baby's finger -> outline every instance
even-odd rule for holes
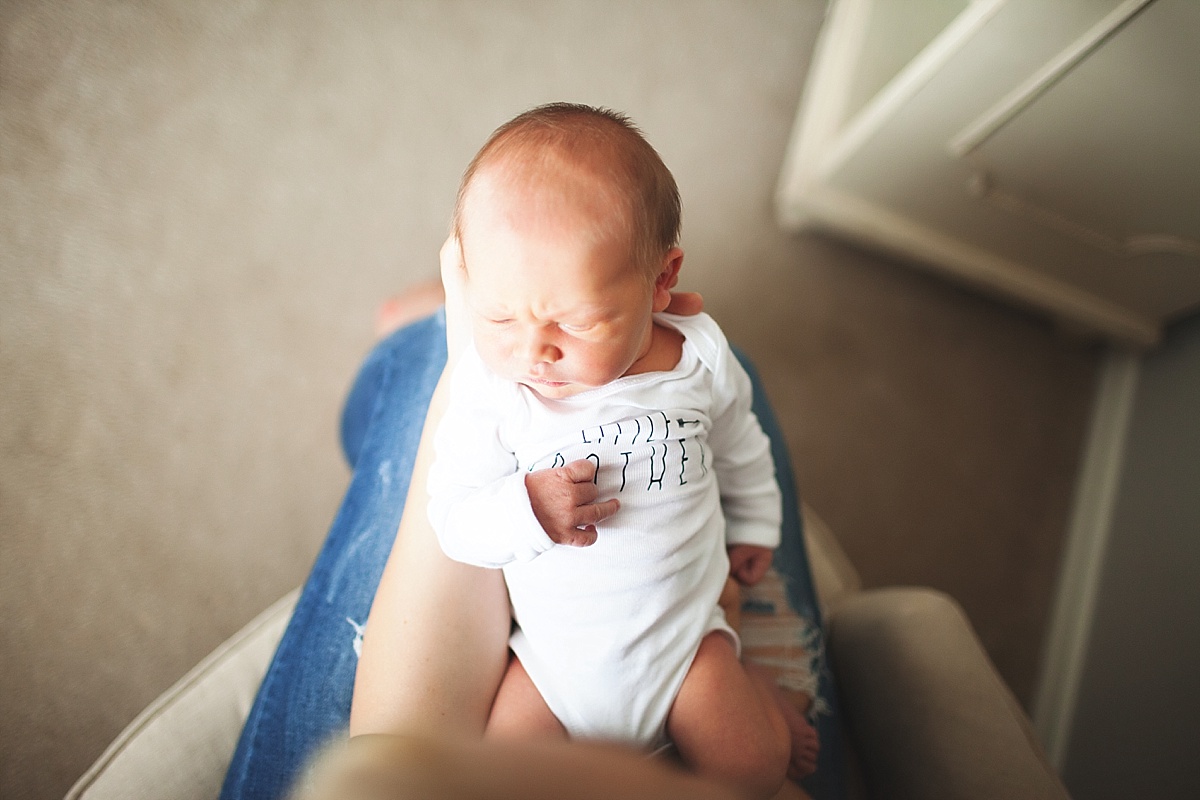
[[[590,527],[616,514],[620,506],[618,499],[612,499],[607,501],[578,506],[576,510],[576,522],[578,527]]]
[[[593,503],[599,498],[599,491],[597,486],[589,481],[572,484],[570,494],[575,506],[579,507],[588,505]]]
[[[596,464],[591,460],[586,458],[573,461],[560,468],[563,474],[575,483],[594,483],[596,475]]]
[[[559,543],[570,546],[583,547],[589,546],[593,544],[597,541],[598,535],[595,526],[588,525],[582,528],[577,528]]]

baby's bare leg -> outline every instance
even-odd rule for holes
[[[738,661],[734,645],[724,633],[712,632],[704,638],[668,717],[667,731],[685,763],[699,775],[732,785],[753,796],[772,797],[782,786],[788,769],[791,745],[788,727],[767,687],[748,673]]]
[[[517,657],[512,655],[498,691],[488,721],[485,736],[496,739],[568,739],[565,728],[549,708]]]
[[[796,782],[816,772],[819,749],[819,738],[816,730],[806,717],[812,703],[812,698],[804,693],[781,688],[777,680],[779,674],[766,667],[747,661],[742,665],[769,693],[788,726],[791,742],[791,756],[787,776]],[[741,588],[731,576],[727,581],[718,602],[731,626],[741,634]]]
[[[805,716],[812,704],[812,699],[804,693],[786,690],[778,686],[771,671],[757,664],[745,663],[744,667],[756,681],[760,683],[773,698],[788,727],[790,736],[790,758],[787,775],[796,782],[816,772],[819,750],[819,738],[816,730]]]

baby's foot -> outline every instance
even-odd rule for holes
[[[791,734],[791,757],[787,776],[796,782],[816,772],[819,749],[819,738],[816,730],[800,712],[790,702],[784,702],[781,708]]]
[[[435,279],[415,284],[403,292],[384,301],[376,313],[375,326],[375,333],[378,338],[382,339],[402,326],[428,316],[444,303],[445,296],[440,280]]]
[[[743,590],[742,637],[744,663],[763,683],[787,724],[791,741],[789,777],[796,781],[816,772],[820,738],[808,718],[819,685],[808,646],[817,639],[812,624],[795,613],[788,604],[785,585],[779,573],[771,569],[760,583]]]

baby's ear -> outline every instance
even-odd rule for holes
[[[654,312],[664,311],[671,302],[671,293],[678,281],[679,274],[683,261],[684,253],[679,247],[673,247],[666,253],[661,264],[661,268],[655,280],[652,307]]]

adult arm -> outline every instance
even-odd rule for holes
[[[296,800],[341,800],[370,797],[429,797],[444,800],[560,800],[565,797],[581,800],[738,800],[744,796],[729,788],[691,775],[666,760],[648,758],[642,753],[613,745],[553,740],[487,741],[467,738],[402,736],[362,736],[327,754],[317,765]],[[803,797],[797,792],[781,792],[779,799]]]
[[[448,239],[440,252],[442,276],[445,289],[449,360],[430,403],[415,461],[405,509],[371,609],[356,676],[350,719],[350,735],[432,730],[481,736],[494,695],[506,664],[510,614],[502,573],[454,562],[443,554],[428,519],[427,477],[433,458],[433,433],[446,410],[449,388],[449,375],[468,338],[460,252],[456,241]]]

